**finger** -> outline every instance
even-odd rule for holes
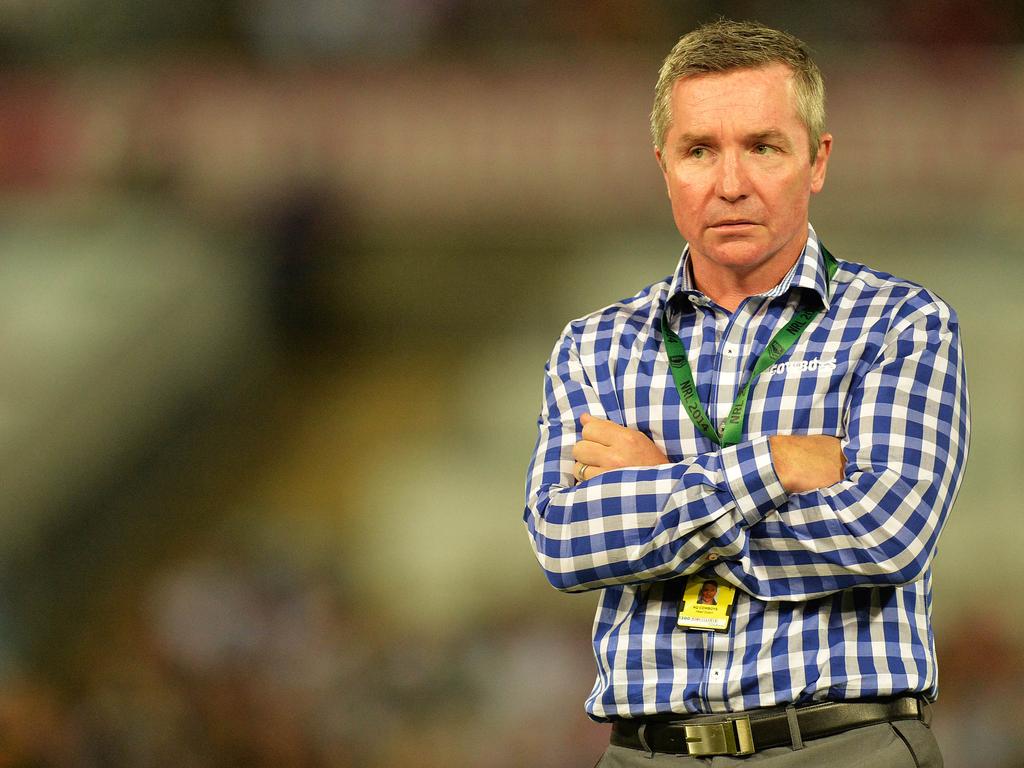
[[[611,421],[597,418],[591,417],[584,426],[581,433],[583,439],[599,443],[608,446],[612,445],[617,438],[625,428]]]
[[[611,462],[607,447],[600,444],[585,440],[575,443],[572,449],[572,456],[574,460],[587,464],[592,464],[608,466]]]
[[[597,465],[592,465],[575,461],[573,469],[573,476],[579,482],[585,482],[592,479],[596,476],[605,472],[610,468]]]

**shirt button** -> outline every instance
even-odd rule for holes
[[[708,555],[708,560],[711,561],[716,561],[719,557],[719,555],[715,553],[712,553]]]
[[[695,295],[691,294],[687,297],[691,304],[698,305],[701,303],[700,298]]]
[[[736,357],[738,354],[738,347],[731,345],[726,345],[724,348],[724,352],[726,356],[731,357]]]

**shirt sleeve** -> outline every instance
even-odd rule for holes
[[[672,465],[611,470],[578,485],[573,475],[572,447],[579,438],[579,417],[586,411],[603,412],[599,393],[586,377],[572,333],[567,330],[548,363],[537,445],[528,471],[525,521],[538,559],[551,585],[565,591],[579,591],[618,584],[669,578],[694,571],[722,557],[740,558],[749,549],[746,530],[782,505],[787,497],[774,471],[766,436]]]
[[[843,450],[847,460],[844,481],[830,487],[792,496],[748,531],[747,549],[737,559],[717,564],[714,571],[747,592],[763,600],[804,600],[857,586],[896,586],[916,581],[924,577],[936,551],[937,539],[947,519],[961,483],[969,445],[969,402],[956,313],[937,300],[917,308],[891,327],[876,359],[865,364],[865,374],[853,383],[847,404]]]

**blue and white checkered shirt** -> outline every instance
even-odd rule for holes
[[[549,359],[536,451],[528,473],[525,521],[540,563],[553,586],[569,592],[602,589],[592,635],[599,676],[585,707],[594,719],[676,713],[728,712],[800,702],[936,692],[935,648],[931,627],[931,563],[937,540],[960,485],[968,450],[969,410],[956,313],[921,286],[842,260],[829,290],[816,234],[811,228],[805,250],[785,279],[770,292],[749,298],[731,316],[692,286],[686,250],[674,275],[625,300],[570,323]],[[767,342],[807,299],[826,306],[783,358],[760,376],[751,389],[744,442],[722,450],[699,432],[683,410],[660,336],[660,316],[664,310],[687,349],[701,400],[713,421],[721,424]],[[611,470],[577,485],[570,451],[579,438],[583,411],[641,431],[652,438],[673,463],[654,467]],[[821,434],[840,437],[846,461],[844,481],[816,491],[787,495],[773,469],[768,437],[774,434]],[[738,589],[728,632],[716,633],[676,628],[685,574],[715,574]]]

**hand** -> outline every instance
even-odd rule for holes
[[[648,437],[639,431],[584,413],[581,417],[582,430],[581,439],[573,446],[572,455],[577,463],[574,473],[578,480],[588,480],[606,471],[626,467],[643,467],[671,463],[663,451]]]
[[[794,494],[831,486],[844,478],[845,459],[839,438],[822,435],[771,435],[769,439],[774,469],[787,493]]]

